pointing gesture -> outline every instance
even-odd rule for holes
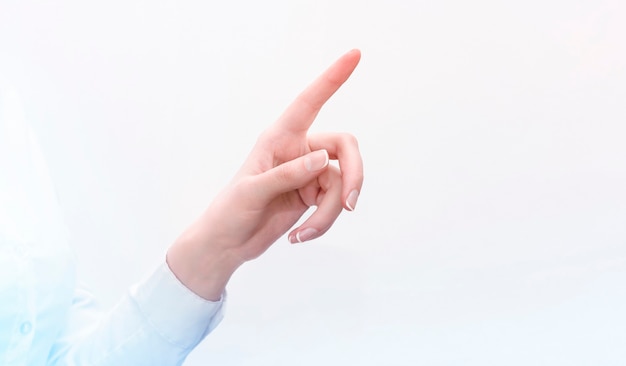
[[[326,102],[341,86],[349,77],[356,67],[360,59],[360,52],[357,50],[352,50],[339,59],[300,94],[296,99],[286,110],[274,125],[275,128],[288,132],[297,133],[306,133],[320,110]]]
[[[315,212],[300,226],[292,230],[288,237],[290,242],[295,243],[314,239],[324,234],[332,225],[343,209],[354,210],[363,180],[363,166],[356,139],[350,134],[332,133],[308,135],[308,130],[324,104],[350,76],[360,60],[360,51],[354,50],[342,56],[301,93],[273,125],[262,134],[246,160],[231,182],[216,198],[202,215],[185,231],[168,252],[167,261],[171,269],[182,282],[193,291],[207,299],[218,299],[233,272],[243,263],[259,256],[273,243],[290,229],[311,206],[317,206]],[[339,161],[339,168],[328,164],[330,159]]]

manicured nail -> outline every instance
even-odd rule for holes
[[[346,200],[346,205],[349,210],[350,211],[354,211],[357,201],[359,194],[358,190],[355,189],[350,192]]]
[[[329,162],[329,158],[328,153],[324,148],[323,150],[319,150],[311,153],[305,156],[304,160],[305,166],[308,171],[316,171],[321,169],[327,166]]]
[[[318,233],[318,230],[311,228],[306,228],[298,232],[290,237],[290,242],[293,243],[302,243],[311,239]]]

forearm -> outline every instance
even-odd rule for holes
[[[217,243],[217,239],[213,239],[205,231],[210,228],[202,227],[200,223],[196,223],[186,230],[169,249],[167,255],[167,264],[172,272],[182,284],[199,296],[210,301],[216,301],[220,299],[230,278],[234,272],[243,262],[231,249]]]

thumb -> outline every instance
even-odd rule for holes
[[[263,198],[272,199],[280,194],[298,189],[303,187],[321,174],[329,164],[329,156],[327,150],[323,149],[312,152],[290,161],[284,163],[254,177],[254,185]]]

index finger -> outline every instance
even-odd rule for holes
[[[278,120],[275,126],[282,131],[296,133],[306,132],[309,128],[320,110],[325,103],[341,86],[349,77],[359,63],[361,52],[357,49],[353,49],[341,57],[326,70],[295,99]]]

